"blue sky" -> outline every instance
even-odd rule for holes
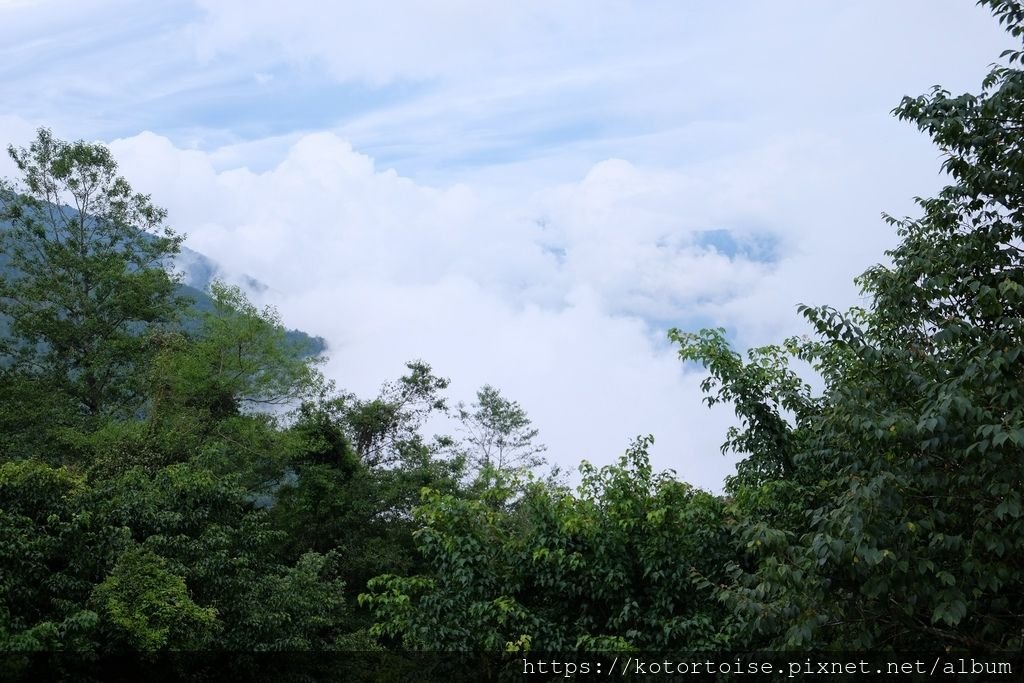
[[[655,434],[654,463],[714,489],[733,465],[716,450],[731,419],[727,409],[707,413],[700,401],[696,368],[681,365],[664,340],[666,327],[726,326],[740,346],[763,344],[806,331],[794,311],[797,303],[860,304],[851,278],[881,259],[896,238],[878,214],[913,212],[910,198],[937,190],[940,155],[922,136],[887,114],[904,94],[919,94],[938,82],[955,91],[976,89],[988,66],[1010,42],[987,13],[967,0],[711,2],[576,0],[507,3],[458,0],[321,3],[310,0],[147,0],[0,0],[0,140],[24,144],[41,124],[63,137],[110,143],[128,179],[170,210],[170,223],[188,235],[188,245],[218,261],[229,279],[248,272],[271,286],[261,297],[278,306],[288,323],[326,336],[332,352],[327,372],[343,386],[366,394],[401,372],[403,361],[422,357],[452,379],[453,398],[468,400],[484,382],[498,386],[530,411],[554,460],[573,468],[583,457],[599,464],[613,461],[637,434]]]

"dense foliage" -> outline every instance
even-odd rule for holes
[[[417,578],[380,577],[363,599],[376,607],[377,631],[401,638],[407,647],[494,647],[555,649],[600,647],[885,648],[955,647],[993,650],[1024,647],[1024,512],[1021,507],[1024,458],[1024,71],[1012,68],[1024,52],[1009,52],[1009,67],[994,67],[978,95],[954,96],[939,88],[922,97],[905,99],[893,113],[929,134],[943,151],[950,182],[935,198],[920,199],[921,218],[889,219],[902,239],[886,266],[873,267],[859,281],[871,307],[843,313],[829,308],[800,307],[817,335],[749,351],[746,360],[728,346],[723,330],[670,331],[682,359],[702,363],[711,373],[704,385],[708,403],[731,402],[740,421],[723,446],[745,456],[722,499],[702,496],[669,479],[650,479],[641,443],[620,466],[597,478],[587,467],[578,493],[538,487],[509,510],[433,495],[426,497],[417,541],[435,571]],[[1019,2],[987,1],[1014,37],[1024,36],[1024,9]],[[792,356],[811,363],[823,379],[824,391],[817,397],[788,365]]]
[[[537,471],[544,449],[522,406],[485,385],[472,406],[447,404],[448,382],[421,360],[370,399],[339,390],[316,370],[320,359],[294,343],[273,309],[258,309],[236,288],[215,282],[201,312],[180,296],[172,260],[181,242],[149,199],[132,191],[105,147],[57,140],[44,129],[30,148],[9,150],[22,178],[0,184],[0,323],[0,651],[67,650],[92,653],[185,650],[567,650],[950,647],[989,650],[1024,648],[1024,75],[1021,52],[1007,52],[976,94],[955,96],[941,89],[901,102],[894,113],[931,136],[942,151],[949,184],[933,198],[919,199],[919,218],[888,218],[901,238],[886,264],[869,269],[859,280],[869,306],[844,312],[825,307],[800,307],[815,334],[738,354],[720,330],[669,332],[682,360],[704,364],[706,401],[731,403],[739,421],[722,446],[744,456],[724,495],[712,495],[650,468],[647,437],[637,439],[617,465],[597,469],[584,462],[575,489]],[[1014,38],[1024,37],[1024,5],[1006,0],[985,1]],[[819,372],[824,390],[816,395],[788,363],[795,356]],[[426,437],[425,424],[444,414],[456,420],[455,436]]]

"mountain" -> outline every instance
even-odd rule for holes
[[[194,300],[194,308],[199,311],[208,311],[212,309],[212,302],[206,291],[215,279],[226,279],[222,270],[216,262],[203,254],[183,246],[175,261],[175,266],[183,275],[181,291]],[[326,350],[325,340],[321,337],[311,335],[303,331],[291,329],[286,333],[290,342],[300,344],[306,355],[318,355]],[[261,293],[269,289],[268,285],[246,274],[230,279],[239,286],[246,292]]]
[[[200,312],[210,311],[213,307],[212,299],[206,292],[213,281],[217,279],[226,279],[223,271],[217,263],[203,254],[183,246],[174,263],[175,268],[183,274],[180,292],[193,301],[193,310]],[[311,356],[320,354],[326,350],[326,343],[322,337],[311,335],[305,331],[289,329],[286,334],[289,341],[300,346],[304,355]],[[239,277],[230,278],[233,284],[239,284],[246,292],[261,293],[270,289],[267,285],[250,276],[244,274]],[[12,274],[8,255],[0,250],[0,276],[8,276]],[[9,330],[9,321],[0,315],[0,336],[6,335]],[[195,318],[185,318],[184,325],[187,330],[195,326]],[[10,222],[0,221],[0,232],[10,227]]]

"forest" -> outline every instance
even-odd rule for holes
[[[721,329],[667,332],[682,361],[705,367],[705,403],[732,405],[739,425],[724,435],[723,449],[743,456],[723,495],[707,493],[649,465],[650,436],[635,437],[615,466],[580,465],[578,486],[545,471],[544,450],[523,406],[487,385],[470,405],[449,403],[448,381],[420,359],[373,397],[355,396],[323,377],[318,352],[288,333],[276,310],[255,307],[239,288],[215,281],[202,307],[182,286],[173,262],[183,238],[165,225],[167,214],[118,175],[116,161],[104,145],[59,140],[43,128],[28,148],[8,148],[19,175],[0,183],[0,661],[30,667],[29,653],[293,652],[470,653],[701,651],[1020,651],[1024,642],[1024,75],[1023,50],[1003,52],[975,94],[955,95],[941,88],[900,101],[892,114],[930,137],[940,153],[945,186],[933,197],[917,198],[917,217],[885,216],[900,241],[856,281],[867,303],[863,308],[798,307],[812,333],[739,354]],[[1024,4],[1009,0],[983,0],[1012,38],[1024,37]],[[446,414],[461,426],[451,437],[427,437],[425,423]],[[814,392],[793,361],[813,367],[824,389]]]

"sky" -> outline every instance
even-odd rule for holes
[[[727,406],[708,410],[701,402],[702,368],[680,362],[666,330],[724,327],[738,350],[809,332],[796,305],[864,305],[852,278],[883,259],[897,238],[880,214],[914,215],[913,196],[928,196],[941,186],[941,153],[913,128],[889,115],[903,96],[923,94],[937,83],[954,92],[977,91],[987,69],[1012,42],[986,11],[967,0],[712,1],[536,0],[364,0],[330,3],[308,0],[0,0],[0,142],[26,145],[40,125],[62,138],[103,142],[113,150],[126,179],[169,211],[169,222],[192,248],[216,260],[228,280],[247,274],[269,285],[253,299],[276,306],[288,325],[325,337],[330,351],[324,372],[341,386],[366,397],[403,373],[405,361],[423,359],[451,381],[451,401],[472,402],[477,388],[489,383],[523,406],[539,430],[549,459],[572,471],[583,458],[599,466],[615,462],[637,435],[654,434],[653,465],[717,492],[737,459],[718,451],[733,418]],[[4,157],[0,175],[13,175],[13,165]]]

